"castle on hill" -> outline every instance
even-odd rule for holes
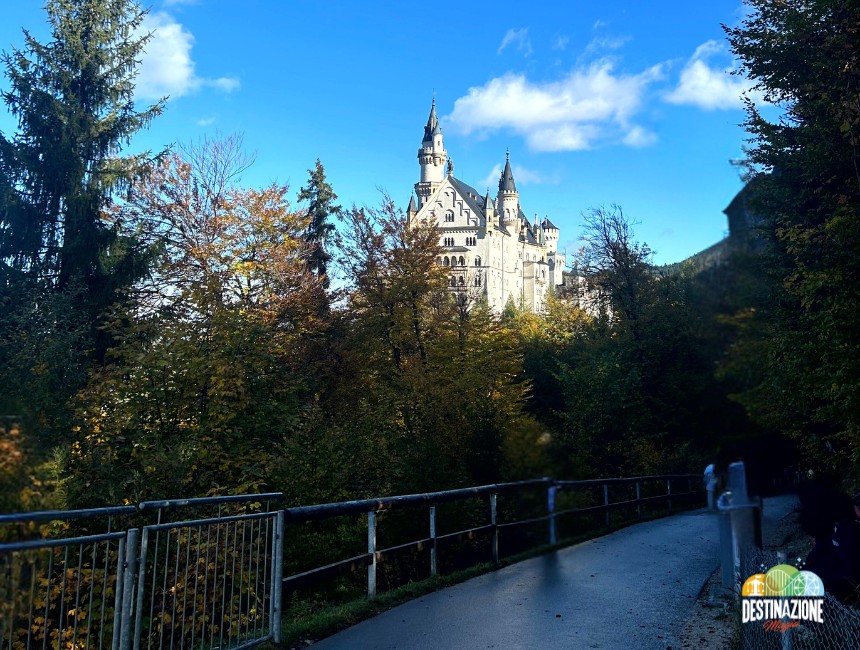
[[[476,298],[484,297],[492,310],[499,314],[509,301],[533,312],[541,312],[548,293],[563,282],[565,255],[558,252],[559,230],[548,218],[529,220],[522,209],[508,154],[498,185],[498,194],[492,198],[488,189],[483,197],[472,187],[454,176],[454,169],[443,144],[443,137],[436,113],[434,99],[418,153],[420,176],[407,208],[408,222],[437,226],[443,251],[437,262],[448,270],[451,291]]]

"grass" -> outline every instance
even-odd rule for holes
[[[631,517],[614,522],[611,526],[587,530],[577,535],[568,537],[554,545],[547,544],[534,547],[527,551],[501,559],[497,565],[491,562],[479,564],[466,569],[416,582],[411,582],[379,594],[371,599],[362,597],[343,604],[335,605],[305,600],[291,605],[282,620],[281,635],[282,641],[280,645],[269,643],[262,646],[265,650],[303,648],[308,645],[306,641],[317,641],[416,598],[463,582],[498,569],[608,534],[635,524],[665,517],[665,513],[657,514],[645,514],[641,518]],[[672,514],[701,507],[700,503],[689,506],[673,508]]]

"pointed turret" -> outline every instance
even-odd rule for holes
[[[509,151],[506,151],[506,163],[499,182],[499,192],[505,192],[515,193],[517,192],[509,160]]]
[[[411,218],[418,212],[415,202],[414,194],[410,194],[410,198],[406,213],[407,213],[407,217],[411,220]]]
[[[420,180],[415,186],[418,197],[418,208],[422,208],[430,196],[441,184],[445,176],[445,166],[447,159],[447,153],[444,148],[441,128],[436,114],[434,97],[427,123],[424,128],[424,135],[418,153],[418,158],[421,171]]]
[[[494,204],[490,196],[489,188],[485,195],[483,207],[486,215],[490,213],[490,212],[494,211]]]
[[[488,187],[482,206],[484,212],[484,216],[486,220],[486,226],[489,228],[496,224],[496,214],[495,205],[490,195],[489,189]]]
[[[433,98],[431,105],[431,110],[424,131],[424,135],[422,143],[431,143],[436,135],[442,135],[435,109],[435,98]]]
[[[511,169],[509,152],[506,150],[506,161],[505,166],[499,181],[499,188],[497,206],[501,222],[505,227],[510,229],[517,235],[520,231],[519,205],[518,194]]]

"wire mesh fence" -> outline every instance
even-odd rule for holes
[[[126,532],[120,532],[95,536],[54,540],[42,540],[0,545],[0,648],[18,649],[47,648],[116,649],[118,640],[117,628]]]
[[[143,529],[135,618],[135,649],[192,648],[244,648],[270,638],[275,605],[276,573],[273,568],[276,547],[277,513],[256,514],[149,526]]]
[[[105,508],[86,511],[50,512],[0,515],[4,542],[0,544],[0,650],[112,650],[180,648],[238,650],[275,638],[280,624],[280,593],[283,523],[283,512],[261,512],[145,526],[140,537],[138,528],[90,535],[73,535],[76,530],[112,527],[109,521],[80,524],[79,518],[89,522],[106,515]],[[109,516],[126,515],[137,508],[110,509]]]

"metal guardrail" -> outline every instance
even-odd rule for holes
[[[610,511],[634,507],[641,518],[643,504],[666,502],[670,514],[672,509],[672,499],[681,499],[700,494],[701,490],[693,490],[693,482],[702,483],[699,475],[675,474],[658,476],[567,481],[546,478],[473,487],[455,490],[287,508],[285,514],[288,525],[354,515],[365,515],[367,519],[367,552],[285,577],[283,583],[285,593],[308,586],[343,572],[367,568],[367,596],[374,597],[377,591],[378,568],[384,557],[412,550],[429,550],[429,572],[432,577],[438,574],[438,556],[440,545],[457,540],[473,539],[482,534],[489,535],[493,563],[500,561],[500,530],[546,522],[548,526],[548,544],[558,544],[557,521],[563,516],[605,513],[605,525],[611,525]],[[381,549],[377,543],[378,512],[428,506],[428,536]],[[477,498],[487,496],[489,508],[488,523],[463,529],[443,535],[437,535],[437,506],[443,503]],[[545,514],[503,523],[498,522],[498,495],[540,487],[547,490],[547,509]],[[569,491],[603,486],[604,504],[556,511],[556,499],[559,491]],[[610,502],[609,486],[635,486],[636,498]],[[641,496],[642,483],[664,482],[667,493],[646,497]],[[687,490],[672,492],[672,482],[685,482]]]
[[[518,527],[546,523],[548,544],[558,543],[557,524],[560,517],[604,513],[607,526],[612,511],[635,508],[639,517],[645,504],[664,502],[671,513],[672,501],[701,494],[692,488],[699,475],[666,475],[658,476],[578,481],[558,481],[546,478],[428,493],[396,496],[271,510],[284,497],[281,493],[148,501],[134,506],[0,515],[0,525],[43,538],[0,542],[0,648],[147,650],[202,647],[237,650],[271,640],[279,643],[283,594],[349,570],[367,569],[367,594],[376,595],[378,566],[386,557],[410,550],[428,551],[430,576],[439,574],[439,548],[455,541],[488,536],[493,561],[500,561],[500,533]],[[285,527],[297,529],[309,523],[346,516],[367,517],[367,552],[283,578]],[[428,507],[427,536],[382,548],[377,539],[380,512]],[[485,522],[438,535],[438,506],[473,499],[487,500]],[[546,489],[546,510],[510,521],[499,521],[498,499],[503,496]],[[603,504],[556,510],[557,494],[603,487]],[[610,489],[635,487],[635,497],[610,501]],[[641,486],[666,483],[666,492],[642,497]],[[179,512],[185,519],[171,522],[161,521],[166,511]],[[110,532],[116,517],[126,524],[126,530]],[[202,509],[216,509],[216,516],[195,516]],[[75,522],[86,519],[98,525],[82,527]],[[686,490],[677,491],[678,483],[686,483]]]

